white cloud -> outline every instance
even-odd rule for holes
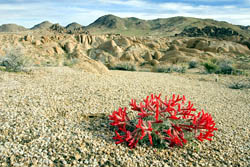
[[[196,8],[192,6],[187,4],[181,3],[163,3],[158,5],[157,4],[157,8],[163,10],[161,9],[168,10],[174,10],[178,11],[183,10],[193,10]]]
[[[101,3],[105,4],[109,4],[122,5],[123,5],[135,7],[143,7],[148,6],[148,3],[144,1],[140,0],[97,0]]]

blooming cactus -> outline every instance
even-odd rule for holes
[[[205,114],[203,110],[197,113],[195,108],[193,108],[193,104],[189,101],[186,105],[186,100],[185,96],[177,96],[174,95],[170,98],[168,100],[166,96],[164,100],[161,99],[161,94],[158,96],[151,94],[151,97],[147,96],[143,101],[138,104],[137,105],[136,100],[132,99],[130,105],[131,109],[138,112],[138,116],[135,120],[130,120],[126,112],[127,108],[119,108],[118,111],[114,111],[109,117],[111,121],[110,125],[117,127],[115,131],[116,136],[112,138],[116,141],[116,145],[124,142],[127,143],[130,148],[134,148],[140,140],[143,140],[147,135],[151,145],[153,145],[153,137],[157,137],[161,140],[164,140],[168,142],[170,147],[177,146],[182,146],[187,143],[187,139],[189,139],[190,135],[200,141],[209,140],[213,140],[211,139],[213,131],[218,130],[215,127],[215,123],[212,118],[210,114],[206,113]],[[185,137],[189,134],[189,138]]]

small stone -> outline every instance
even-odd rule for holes
[[[75,159],[77,160],[81,159],[81,155],[77,153],[75,155]]]

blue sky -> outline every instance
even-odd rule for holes
[[[177,16],[183,16],[203,18],[209,18],[221,21],[226,21],[235,24],[246,25],[250,25],[250,0],[174,0],[102,0],[0,0],[0,24],[13,23],[22,25],[28,28],[43,21],[47,20],[53,23],[58,23],[64,26],[72,22],[77,22],[83,25],[87,25],[96,20],[97,18],[106,14],[113,14],[122,17],[137,17],[143,19],[148,19],[165,18]]]

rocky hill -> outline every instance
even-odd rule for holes
[[[4,24],[0,26],[0,32],[17,32],[24,31],[29,30],[24,27],[19,25],[13,24]]]
[[[176,36],[180,36],[197,37],[206,37],[222,39],[237,38],[243,38],[243,35],[240,34],[236,31],[230,28],[221,28],[214,26],[207,26],[203,28],[193,27],[184,29],[180,34],[176,34]]]
[[[222,21],[218,21],[210,19],[203,19],[188,17],[180,17],[182,16],[167,18],[163,18],[151,20],[145,20],[133,17],[125,18],[121,18],[117,16],[113,15],[104,15],[92,23],[85,27],[75,22],[72,23],[64,27],[60,26],[61,32],[74,33],[84,33],[89,32],[94,35],[109,34],[119,34],[127,36],[147,36],[166,37],[178,35],[185,36],[194,37],[196,36],[211,37],[215,38],[224,36],[226,40],[228,36],[230,41],[231,36],[240,36],[246,39],[250,38],[250,27],[248,26],[235,25]],[[21,31],[26,30],[25,28],[17,25],[11,24],[0,26],[0,32],[6,32]],[[52,29],[59,29],[59,24],[55,26],[48,21],[41,22],[43,23],[38,24],[31,28],[31,30],[40,29],[47,29],[52,27]]]
[[[127,35],[146,36],[144,35],[161,36],[173,36],[181,33],[186,29],[192,28],[197,29],[202,29],[206,27],[215,27],[223,29],[230,29],[239,34],[243,36],[250,37],[250,34],[248,30],[247,26],[243,26],[233,25],[229,23],[222,21],[218,21],[210,19],[203,19],[188,17],[178,17],[166,18],[150,20],[144,20],[132,17],[128,18],[122,18],[112,15],[106,15],[99,18],[94,22],[86,27],[91,33],[98,34],[106,32],[107,33],[113,33]]]
[[[68,30],[74,31],[72,30],[78,29],[84,27],[82,25],[75,22],[68,24],[65,28]]]
[[[48,21],[45,21],[32,27],[31,30],[42,29],[48,29],[54,24]]]
[[[129,37],[115,34],[97,35],[85,34],[83,33],[77,34],[64,33],[67,29],[55,23],[51,28],[51,30],[43,33],[32,31],[27,33],[19,34],[0,34],[0,55],[6,55],[6,52],[5,48],[14,48],[18,47],[22,50],[24,55],[36,66],[59,66],[68,65],[72,63],[81,68],[88,68],[82,63],[88,61],[93,61],[90,66],[98,62],[100,67],[100,63],[110,68],[115,66],[120,63],[124,63],[129,62],[141,68],[152,68],[159,65],[174,64],[187,64],[191,61],[201,62],[205,62],[213,58],[222,60],[226,59],[231,61],[240,68],[250,67],[250,51],[246,44],[242,44],[230,41],[201,37],[134,37]]]

